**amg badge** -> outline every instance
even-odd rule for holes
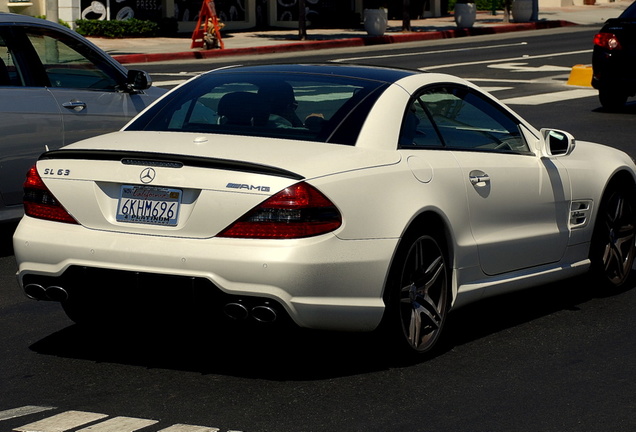
[[[247,190],[251,191],[270,192],[270,187],[268,186],[259,186],[244,184],[232,183],[228,183],[225,188],[238,189]]]

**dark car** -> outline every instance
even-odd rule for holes
[[[636,2],[633,2],[618,18],[608,19],[600,31],[594,38],[592,86],[599,90],[599,98],[603,107],[610,110],[615,110],[623,107],[628,97],[636,95]]]
[[[41,19],[0,12],[0,222],[16,220],[22,216],[22,187],[27,171],[41,153],[86,138],[120,129],[133,117],[166,91],[152,86],[148,76],[142,71],[129,71],[97,47],[77,33],[63,26]]]

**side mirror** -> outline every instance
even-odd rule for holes
[[[152,80],[149,75],[145,72],[140,70],[129,70],[128,73],[126,82],[127,86],[130,91],[137,91],[144,90],[150,88],[152,84]]]
[[[569,133],[564,131],[553,129],[541,129],[541,133],[544,141],[544,152],[545,156],[562,156],[571,154],[575,147],[575,138]]]

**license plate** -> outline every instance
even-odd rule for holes
[[[178,189],[141,186],[134,186],[124,185],[121,188],[116,219],[119,222],[124,222],[170,226],[176,226],[178,222],[179,211],[181,202],[182,191]]]

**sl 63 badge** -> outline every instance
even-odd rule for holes
[[[69,176],[70,174],[70,170],[68,169],[61,169],[45,168],[43,172],[43,175],[62,176]]]

